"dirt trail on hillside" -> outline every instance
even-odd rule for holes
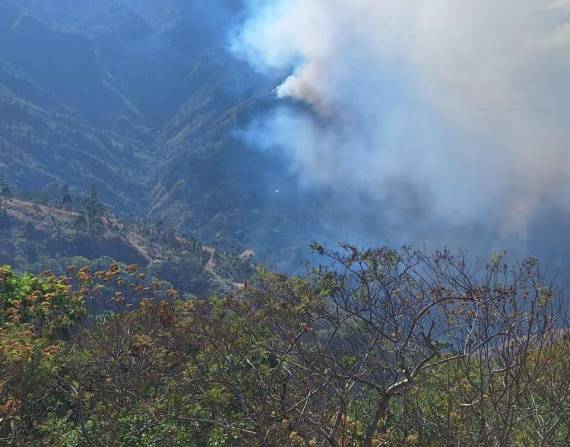
[[[202,246],[203,250],[208,253],[210,257],[205,267],[205,270],[209,273],[216,275],[215,268],[216,266],[214,258],[215,256],[216,250],[214,247],[206,246]]]
[[[7,213],[12,217],[23,222],[29,222],[34,224],[38,228],[45,228],[49,223],[48,217],[57,221],[68,222],[77,217],[77,213],[57,208],[49,207],[44,205],[22,201],[17,199],[11,199],[2,203]]]
[[[212,275],[219,280],[230,284],[234,287],[240,289],[245,288],[245,284],[230,281],[223,278],[215,271],[216,267],[215,259],[216,249],[210,246],[203,246],[202,248],[204,252],[209,253],[210,257],[204,268],[206,272]]]

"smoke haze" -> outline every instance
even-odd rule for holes
[[[567,84],[570,72],[570,2],[566,0],[421,0],[278,0],[249,2],[249,15],[233,41],[233,51],[263,73],[283,79],[275,93],[281,99],[271,114],[253,123],[247,133],[261,148],[281,151],[303,185],[334,192],[340,219],[363,207],[383,222],[378,237],[397,242],[427,242],[493,245],[532,244],[529,230],[547,225],[561,228],[570,207],[569,193],[570,143],[570,90]]]

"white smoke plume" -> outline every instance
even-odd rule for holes
[[[284,104],[252,130],[261,144],[282,149],[305,184],[339,191],[344,197],[365,198],[371,206],[382,206],[386,215],[406,228],[439,222],[452,226],[482,226],[510,237],[524,238],[528,225],[546,202],[567,212],[570,208],[570,0],[251,0],[248,17],[233,42],[234,51],[260,70],[285,79],[276,91]]]

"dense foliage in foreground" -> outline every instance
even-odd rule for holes
[[[67,277],[16,275],[7,267],[0,269],[0,444],[23,446],[413,446],[567,446],[570,439],[570,374],[565,366],[570,347],[562,330],[561,297],[543,280],[537,261],[530,259],[508,269],[499,256],[478,269],[445,252],[427,255],[406,249],[360,251],[347,245],[337,253],[314,247],[331,265],[317,268],[304,279],[262,272],[254,283],[235,293],[199,301],[182,301],[177,291],[149,280],[134,266],[123,268],[113,264],[106,271],[70,270]]]

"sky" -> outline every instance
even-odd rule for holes
[[[570,180],[570,89],[566,86],[570,77],[570,1],[564,0],[277,0],[250,0],[245,20],[233,35],[231,50],[261,73],[280,80],[275,93],[279,100],[272,112],[250,123],[246,133],[257,148],[282,153],[302,185],[334,192],[340,218],[351,215],[360,221],[363,207],[383,229],[368,230],[389,241],[421,243],[430,242],[471,245],[531,247],[550,242],[568,223]],[[538,237],[546,224],[552,229],[549,235]]]

